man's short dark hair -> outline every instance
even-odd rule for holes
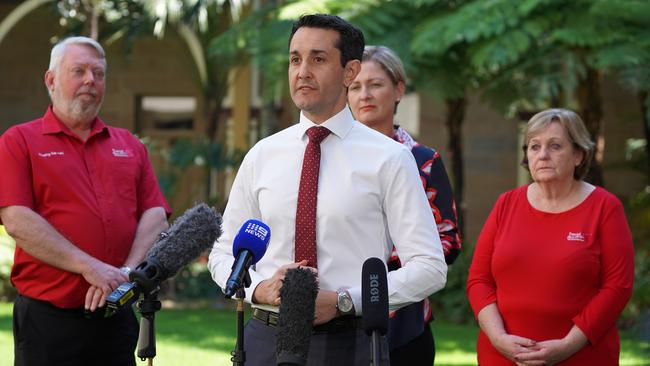
[[[349,60],[362,60],[363,52],[365,44],[363,33],[356,27],[337,16],[326,14],[313,14],[311,15],[303,15],[294,23],[289,40],[289,46],[294,35],[299,28],[303,27],[327,29],[336,30],[339,34],[339,38],[335,46],[340,50],[341,56],[341,64],[344,68]]]

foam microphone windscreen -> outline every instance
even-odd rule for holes
[[[221,234],[221,215],[203,202],[185,211],[183,215],[179,216],[147,253],[147,258],[154,258],[165,271],[166,278],[172,277],[184,266],[194,260],[211,247]]]
[[[385,263],[379,258],[372,257],[365,261],[362,268],[362,323],[366,334],[370,335],[375,331],[382,335],[387,334],[389,319],[387,279]]]
[[[315,312],[315,303],[318,292],[318,285],[316,275],[309,269],[296,268],[287,270],[280,293],[281,300],[277,330],[276,360],[278,365],[306,365]]]

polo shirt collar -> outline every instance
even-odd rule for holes
[[[42,134],[51,134],[64,133],[71,136],[79,137],[75,134],[54,114],[52,105],[50,105],[42,119]],[[90,133],[89,138],[103,132],[110,133],[107,127],[102,120],[97,116],[93,122],[93,126]]]
[[[333,134],[342,139],[350,132],[354,124],[354,119],[347,103],[342,110],[321,124],[319,125],[329,129]],[[298,137],[303,138],[306,134],[306,130],[314,126],[319,126],[306,117],[301,110],[298,128]]]

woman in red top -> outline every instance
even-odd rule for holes
[[[593,144],[580,117],[572,111],[561,109],[549,109],[532,116],[526,128],[523,165],[530,171],[533,183],[508,192],[500,196],[485,224],[477,242],[467,284],[468,297],[481,329],[477,346],[478,362],[483,365],[619,365],[619,338],[616,327],[616,321],[631,295],[634,273],[633,246],[630,232],[620,200],[608,192],[583,181],[593,155]]]

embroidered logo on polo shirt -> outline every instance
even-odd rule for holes
[[[64,156],[64,152],[62,151],[58,152],[56,151],[52,151],[50,152],[45,152],[43,153],[39,152],[38,154],[40,157],[49,158],[53,156]]]
[[[113,156],[118,157],[124,157],[124,158],[133,156],[133,153],[131,149],[120,149],[112,148],[112,152]]]
[[[585,240],[585,234],[584,234],[580,232],[569,232],[567,236],[567,241],[577,241],[584,242]]]

